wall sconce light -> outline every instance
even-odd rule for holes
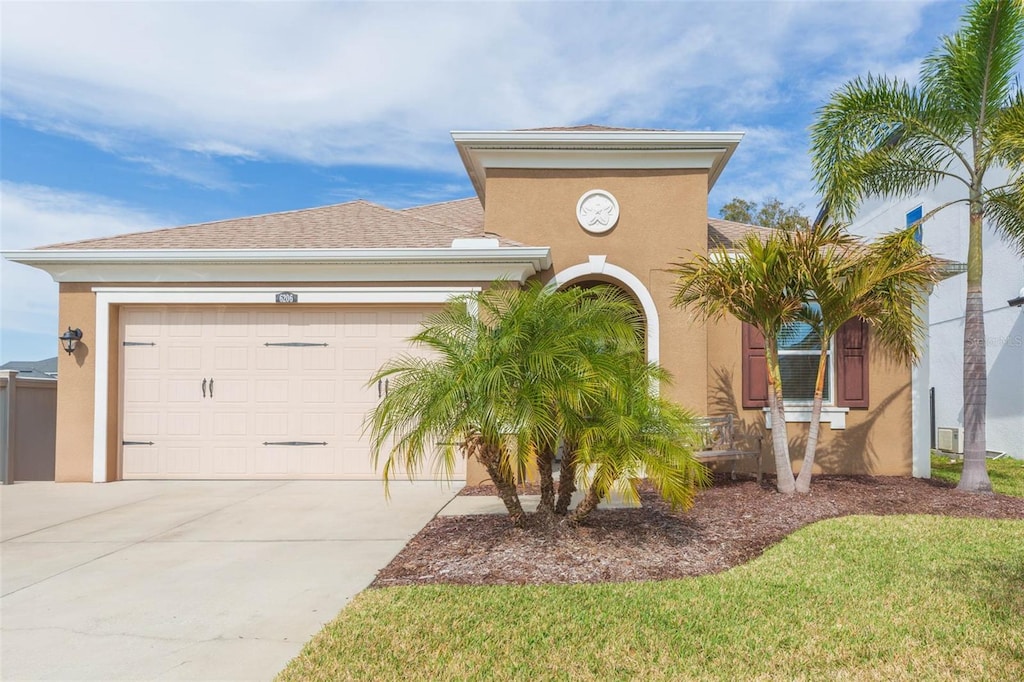
[[[78,328],[73,329],[69,326],[66,332],[63,333],[59,338],[63,348],[68,354],[74,353],[78,343],[82,338],[82,331]]]

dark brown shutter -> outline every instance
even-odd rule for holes
[[[835,337],[836,394],[836,405],[844,407],[865,409],[869,407],[868,325],[864,320],[857,318],[850,320],[841,327]]]
[[[756,408],[768,406],[768,387],[764,337],[756,328],[746,323],[742,323],[742,408]]]

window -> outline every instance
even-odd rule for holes
[[[811,402],[813,398],[821,346],[821,340],[817,332],[809,325],[802,322],[786,324],[778,340],[779,363],[783,389],[783,396],[786,401],[801,402]],[[832,364],[833,354],[830,346],[827,355],[827,364],[823,392],[823,404],[832,404]]]
[[[839,329],[829,350],[828,365],[823,397],[826,403],[842,408],[865,409],[869,408],[869,367],[868,356],[869,334],[866,322],[858,318],[848,322]],[[808,327],[794,324],[779,342],[786,402],[809,403],[812,398],[817,359],[820,346],[818,339]],[[747,324],[742,324],[742,404],[745,409],[768,407],[768,392],[764,337],[757,329]]]
[[[918,206],[906,214],[906,226],[909,227],[913,224],[921,220],[923,216],[923,206]],[[923,234],[922,225],[918,225],[914,235],[917,242],[922,244]]]

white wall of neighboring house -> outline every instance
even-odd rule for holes
[[[1005,452],[1017,458],[1024,458],[1024,308],[1008,306],[1008,301],[1024,294],[1024,260],[993,231],[986,226],[983,241],[984,258],[983,295],[986,334],[985,341],[988,372],[987,447],[990,451]],[[936,426],[941,427],[963,427],[963,373],[964,315],[966,292],[966,274],[958,274],[935,286],[929,302],[929,364],[930,386],[935,389]],[[872,237],[906,225],[907,214],[920,206],[925,214],[942,204],[965,196],[966,189],[961,183],[947,180],[931,191],[910,199],[865,202],[849,229],[856,234]],[[924,223],[922,234],[924,245],[937,256],[961,263],[967,261],[969,216],[966,204],[960,203],[946,208]],[[986,183],[989,187],[1004,183],[1009,174],[1004,170],[991,171]]]

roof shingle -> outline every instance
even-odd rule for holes
[[[713,218],[708,217],[708,249],[719,248],[732,249],[738,241],[752,233],[766,239],[775,229],[749,224]]]
[[[44,246],[40,249],[303,249],[390,248],[449,248],[454,239],[484,237],[481,220],[478,226],[472,217],[472,207],[461,202],[446,202],[457,206],[444,209],[445,204],[426,206],[422,217],[411,211],[397,211],[361,200],[341,204],[113,236]],[[498,239],[501,246],[520,246],[516,241]],[[451,222],[428,219],[427,214],[439,218],[451,217]]]

